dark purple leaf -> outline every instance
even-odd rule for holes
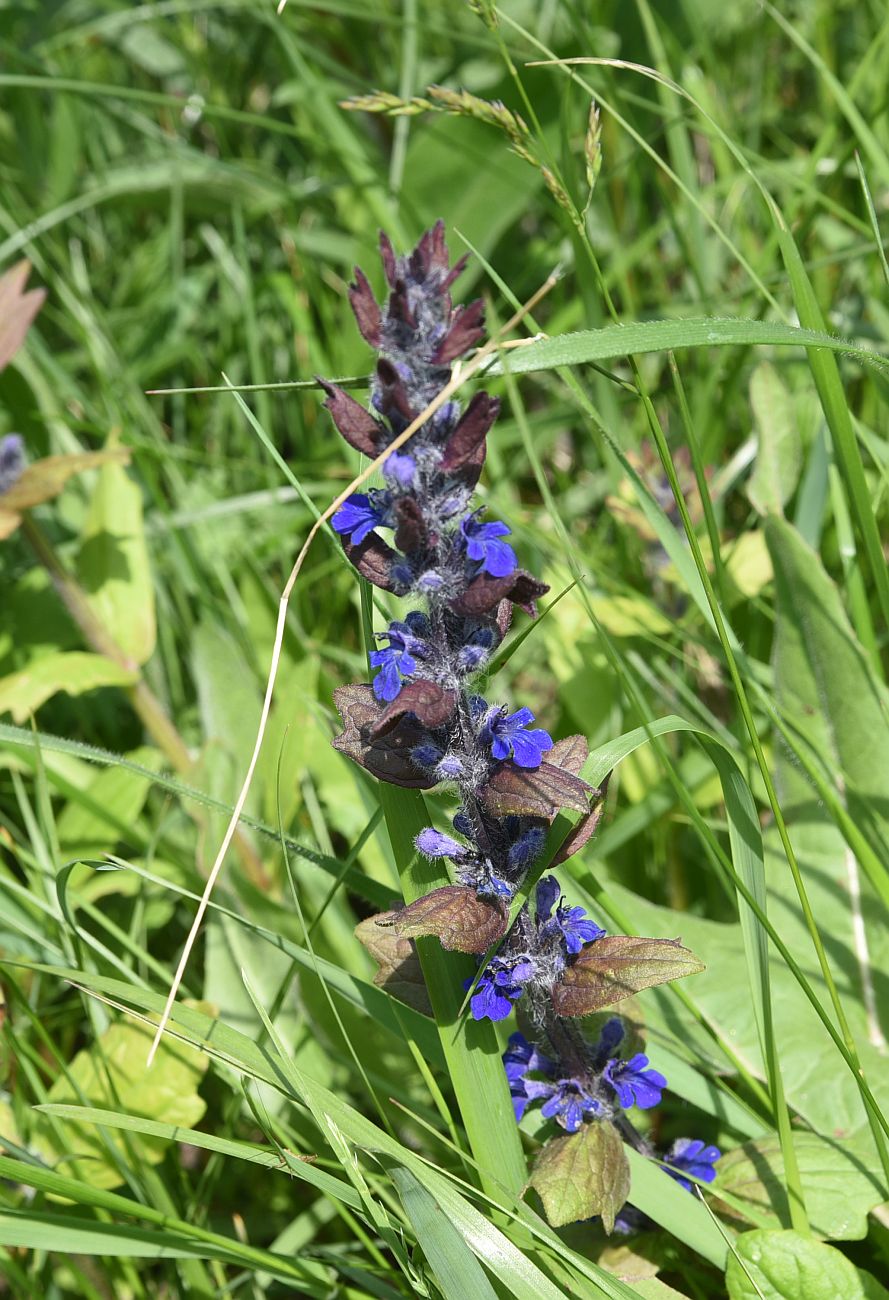
[[[465,306],[456,308],[452,314],[450,326],[447,333],[432,355],[432,361],[436,364],[447,364],[466,352],[484,336],[484,302],[479,299]]]
[[[585,946],[552,989],[553,1006],[557,1015],[569,1017],[582,1016],[614,1004],[636,992],[702,971],[704,965],[677,940],[658,939],[633,936],[607,936]]]
[[[426,525],[422,510],[414,497],[400,497],[394,506],[397,523],[394,539],[397,548],[400,552],[409,554],[420,550],[426,538]]]
[[[483,572],[472,580],[462,595],[451,606],[457,613],[472,616],[489,612],[504,598],[511,600],[533,615],[536,611],[533,603],[536,598],[549,590],[548,586],[520,569],[504,577],[495,577]]]
[[[403,280],[398,280],[390,295],[388,305],[388,315],[390,320],[399,321],[410,330],[416,330],[417,320],[409,302],[407,287]]]
[[[391,362],[381,357],[377,364],[377,375],[379,384],[380,406],[383,414],[388,415],[395,410],[409,424],[415,417],[409,401],[404,383]]]
[[[419,744],[428,742],[428,734],[414,718],[402,717],[386,735],[375,737],[369,734],[383,711],[368,684],[355,684],[334,690],[334,701],[343,721],[344,731],[333,739],[334,747],[351,758],[377,778],[405,788],[429,789],[436,784],[434,778],[414,764],[410,752]]]
[[[354,271],[355,281],[349,288],[349,298],[360,332],[371,347],[378,348],[381,342],[381,314],[368,280],[360,268],[356,267]]]
[[[481,898],[473,888],[449,885],[435,890],[400,910],[377,916],[377,925],[393,927],[400,936],[411,938],[433,935],[438,937],[444,949],[476,954],[484,952],[505,934],[508,922],[507,908],[503,901]]]
[[[469,257],[468,253],[462,255],[450,270],[442,282],[442,288],[448,289],[463,271],[468,263]],[[448,260],[446,254],[445,260]]]
[[[458,469],[467,463],[484,443],[488,432],[497,418],[500,408],[500,401],[481,391],[473,397],[445,445],[443,457],[439,467],[444,473]]]
[[[327,399],[324,403],[325,408],[329,411],[338,430],[345,440],[358,451],[372,458],[377,456],[381,448],[381,437],[385,430],[368,410],[336,384],[320,379],[320,383],[327,394]]]
[[[344,538],[343,543],[344,550],[349,560],[359,573],[374,585],[385,590],[395,590],[391,577],[391,567],[398,554],[376,532],[371,532],[360,544],[355,545]]]
[[[504,763],[496,769],[480,793],[480,798],[490,812],[497,817],[516,815],[535,816],[551,822],[563,807],[587,813],[589,786],[571,773],[545,761],[536,769],[520,768],[511,763]]]
[[[373,737],[384,735],[394,727],[400,718],[409,713],[414,715],[425,727],[434,728],[444,725],[453,714],[457,699],[455,691],[441,686],[433,681],[421,678],[410,681],[403,686],[398,696],[384,707],[378,719],[369,730]]]
[[[496,621],[501,640],[505,638],[511,625],[512,617],[512,603],[508,600],[504,599],[499,602],[496,612]]]

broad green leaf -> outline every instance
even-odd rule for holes
[[[874,677],[869,660],[851,628],[837,588],[824,569],[819,558],[790,524],[774,517],[766,520],[765,533],[775,569],[777,616],[774,662],[779,703],[785,715],[842,791],[852,819],[877,828],[885,844],[889,842],[889,724],[885,699]],[[779,779],[783,782],[782,796],[786,800],[814,803],[816,798],[799,774],[785,767]]]
[[[78,1053],[66,1072],[55,1081],[46,1097],[50,1103],[77,1102],[99,1106],[120,1105],[133,1114],[191,1127],[204,1115],[205,1103],[196,1091],[207,1065],[206,1057],[186,1044],[164,1039],[151,1072],[145,1070],[145,1062],[152,1035],[145,1026],[125,1022],[112,1025],[93,1046]],[[154,1137],[131,1139],[129,1143],[109,1138],[119,1157],[119,1163],[94,1129],[76,1125],[52,1126],[44,1116],[37,1116],[31,1137],[32,1145],[55,1166],[61,1158],[94,1188],[112,1188],[125,1181],[123,1170],[131,1158],[139,1158],[153,1164],[162,1159],[167,1143]]]
[[[727,1267],[726,1280],[730,1300],[877,1300],[878,1293],[866,1288],[863,1276],[839,1250],[794,1231],[757,1230],[742,1235],[737,1239]]]
[[[36,660],[26,668],[0,679],[0,715],[10,711],[15,723],[23,723],[47,700],[60,691],[76,696],[103,686],[125,686],[133,684],[137,678],[135,669],[130,671],[105,656],[86,652],[72,651],[47,654]]]
[[[141,489],[120,464],[112,461],[102,466],[83,529],[78,564],[78,575],[94,613],[105,629],[134,664],[143,665],[153,653],[156,637],[154,584],[144,532]]]
[[[867,1235],[867,1214],[885,1200],[887,1194],[878,1177],[867,1172],[868,1154],[863,1142],[832,1140],[810,1132],[795,1132],[794,1146],[805,1191],[806,1206],[813,1232],[821,1237],[836,1240],[860,1239]],[[714,1192],[725,1189],[756,1213],[758,1223],[764,1226],[782,1227],[786,1196],[780,1145],[775,1137],[769,1136],[745,1144],[727,1153],[718,1163]]]
[[[761,514],[780,514],[795,489],[802,466],[802,449],[793,399],[776,368],[770,362],[761,362],[754,371],[750,383],[750,398],[758,439],[756,461],[746,489],[752,505]]]
[[[561,1137],[550,1138],[539,1151],[529,1181],[541,1197],[549,1224],[558,1227],[600,1215],[606,1232],[612,1232],[616,1215],[626,1201],[630,1191],[630,1172],[620,1135],[611,1123],[604,1121],[593,1121],[582,1125],[578,1132]]]
[[[395,1168],[392,1176],[405,1209],[416,1234],[418,1242],[436,1278],[445,1300],[496,1300],[496,1294],[490,1284],[481,1265],[435,1199],[408,1170]]]
[[[73,794],[57,819],[57,831],[60,843],[71,857],[94,858],[111,849],[120,838],[120,831],[114,827],[133,827],[141,813],[151,788],[151,780],[125,768],[107,768],[94,775],[83,791],[84,799],[80,800]],[[126,756],[143,768],[160,767],[161,757],[157,750],[146,745]]]

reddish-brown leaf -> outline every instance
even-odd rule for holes
[[[582,1016],[614,1004],[639,991],[699,972],[704,969],[703,964],[677,940],[658,939],[633,936],[607,936],[585,946],[552,989],[553,1006],[557,1015],[569,1017]]]
[[[460,468],[471,458],[484,443],[488,432],[497,418],[500,408],[500,401],[483,391],[474,395],[447,441],[439,468],[446,473]]]
[[[400,936],[391,929],[385,929],[378,925],[376,915],[361,922],[355,929],[355,935],[379,966],[373,978],[374,984],[421,1013],[431,1016],[433,1013],[419,959],[413,942]]]
[[[555,867],[579,852],[592,837],[601,821],[605,810],[605,798],[610,777],[610,772],[601,785],[595,792],[592,805],[589,812],[578,821],[563,841],[552,860],[551,866]]]
[[[394,411],[409,423],[415,418],[409,401],[404,383],[392,364],[386,358],[380,358],[376,368],[380,399],[380,408],[383,414],[388,416]]]
[[[484,302],[479,299],[465,306],[456,308],[452,315],[450,325],[447,333],[433,354],[432,361],[436,364],[447,364],[463,354],[482,338],[484,333]]]
[[[371,687],[365,684],[355,684],[335,689],[334,701],[343,721],[344,731],[333,739],[334,747],[351,758],[377,778],[405,788],[429,789],[436,784],[435,779],[414,764],[410,756],[414,747],[429,740],[427,734],[416,720],[409,717],[401,717],[394,727],[383,736],[372,737],[371,731],[383,711],[373,694]]]
[[[394,539],[396,547],[400,552],[409,554],[420,549],[426,537],[426,525],[422,510],[415,498],[410,496],[398,498],[395,504],[395,513],[397,521]]]
[[[378,456],[381,446],[381,436],[384,431],[380,424],[367,409],[338,386],[323,379],[318,379],[328,397],[323,406],[329,411],[338,430],[345,440],[358,451],[372,458]]]
[[[371,347],[378,348],[381,342],[381,313],[368,280],[360,268],[356,267],[354,271],[355,281],[349,288],[349,298],[360,332]]]
[[[376,532],[371,532],[358,546],[343,537],[344,550],[349,560],[359,573],[374,585],[385,590],[394,590],[391,575],[392,565],[398,554]]]
[[[419,678],[405,684],[396,698],[384,706],[376,722],[370,728],[369,733],[373,738],[387,734],[404,715],[413,713],[424,726],[431,728],[442,726],[452,715],[456,706],[456,693],[430,680]]]
[[[473,888],[449,885],[433,891],[402,909],[376,918],[378,925],[391,926],[401,937],[410,938],[435,935],[445,949],[477,954],[484,952],[505,934],[508,922],[508,914],[504,901],[481,898]]]
[[[22,260],[0,276],[0,372],[11,361],[21,346],[29,328],[45,299],[46,293],[42,288],[25,292],[25,287],[31,268],[28,260]]]
[[[589,746],[585,737],[579,734],[575,734],[556,742],[551,750],[547,753],[546,761],[571,773],[575,776],[579,776],[581,769],[589,754]]]
[[[540,817],[551,822],[562,808],[571,808],[585,813],[588,809],[588,797],[591,787],[569,772],[545,761],[536,769],[521,768],[511,763],[505,763],[496,770],[480,793],[480,797],[487,808],[497,817],[520,815]]]

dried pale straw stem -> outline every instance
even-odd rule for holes
[[[523,339],[500,343],[500,337],[515,328],[555,284],[558,277],[554,272],[541,287],[472,358],[465,366],[456,365],[451,379],[407,428],[338,495],[313,524],[297,557],[281,596],[269,675],[253,752],[246,775],[224,836],[204,889],[195,918],[186,941],[146,1063],[151,1065],[166,1027],[214,887],[247,799],[266,728],[276,679],[290,597],[310,546],[324,522],[336,512],[350,494],[362,485],[402,446],[477,372],[493,352],[527,345],[535,340]]]

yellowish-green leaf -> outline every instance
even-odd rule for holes
[[[74,696],[102,686],[119,686],[132,684],[137,678],[136,671],[130,671],[104,656],[83,652],[58,652],[38,659],[24,669],[0,679],[0,715],[10,711],[15,723],[23,723],[48,699],[61,690]]]
[[[776,368],[770,362],[763,362],[754,369],[750,385],[750,397],[758,438],[757,457],[747,487],[747,493],[752,505],[761,514],[780,513],[794,491],[802,465],[802,449],[793,399]]]
[[[148,1027],[128,1022],[112,1025],[95,1044],[77,1054],[65,1074],[57,1079],[46,1097],[50,1103],[73,1103],[124,1110],[130,1114],[186,1127],[193,1127],[203,1116],[206,1104],[196,1091],[207,1066],[207,1057],[192,1047],[166,1037],[162,1040],[151,1070],[146,1069],[146,1059],[153,1035]],[[132,1159],[158,1163],[168,1146],[166,1140],[140,1135],[101,1134],[95,1127],[59,1120],[51,1121],[42,1115],[37,1117],[30,1142],[53,1166],[64,1155],[66,1172],[75,1172],[92,1187],[113,1188],[125,1180],[120,1169]],[[121,1164],[116,1161],[109,1144],[117,1151]]]
[[[134,664],[144,664],[153,652],[156,636],[154,589],[143,523],[141,491],[119,463],[109,462],[103,466],[90,506],[82,535],[78,567],[79,576],[95,615]]]
[[[600,1214],[606,1232],[612,1231],[616,1215],[627,1199],[630,1187],[630,1172],[620,1135],[611,1123],[594,1121],[585,1124],[574,1134],[550,1139],[542,1148],[537,1158],[530,1181],[542,1200],[548,1221],[555,1228]]]
[[[24,510],[43,503],[57,496],[71,477],[84,471],[108,464],[122,465],[128,461],[130,452],[126,449],[120,448],[96,452],[89,452],[46,457],[28,465],[12,486],[0,497],[0,541],[9,536],[20,524]]]

